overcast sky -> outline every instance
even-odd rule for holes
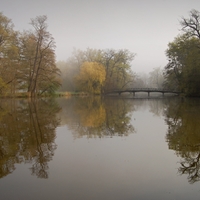
[[[157,67],[164,67],[167,62],[165,51],[169,42],[171,42],[180,32],[180,27],[179,22],[183,16],[188,18],[188,14],[191,9],[200,10],[200,0],[0,0],[0,11],[6,16],[11,19],[15,26],[15,30],[28,30],[32,27],[29,25],[30,19],[40,15],[46,15],[48,18],[48,30],[54,37],[56,44],[56,52],[57,60],[66,60],[71,54],[74,48],[85,50],[86,48],[103,49],[127,49],[132,52],[137,54],[132,64],[133,71],[138,72],[148,72]]]

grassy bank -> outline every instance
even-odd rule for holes
[[[36,96],[39,97],[63,97],[67,96],[65,97],[76,96],[88,96],[88,93],[82,92],[58,92],[54,93],[45,93],[41,95]],[[28,98],[28,93],[25,92],[23,93],[8,94],[0,95],[0,98]]]
[[[87,96],[90,94],[83,92],[58,92],[53,95],[55,96],[62,97],[66,96],[70,97],[68,96]]]

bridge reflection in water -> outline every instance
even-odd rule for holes
[[[164,94],[163,95],[163,97],[165,93],[169,93],[178,95],[182,92],[177,91],[164,89],[160,88],[127,88],[125,89],[116,89],[110,90],[105,92],[106,96],[108,94],[113,94],[118,93],[120,95],[123,93],[133,93],[133,97],[134,96],[136,92],[147,92],[149,97],[151,95],[149,94],[155,92]]]

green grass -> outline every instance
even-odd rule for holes
[[[89,93],[81,92],[57,92],[56,91],[55,96],[87,96],[88,94]]]
[[[84,92],[57,92],[53,93],[45,93],[41,95],[38,95],[38,97],[63,97],[78,96],[88,96],[88,93]],[[25,92],[23,93],[8,94],[0,95],[0,98],[28,98],[28,93]]]

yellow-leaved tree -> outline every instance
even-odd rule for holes
[[[94,94],[98,94],[102,93],[102,90],[105,83],[106,75],[105,67],[102,65],[96,62],[85,62],[81,65],[80,69],[80,73],[76,76],[76,83],[78,88],[82,91],[88,92]]]

